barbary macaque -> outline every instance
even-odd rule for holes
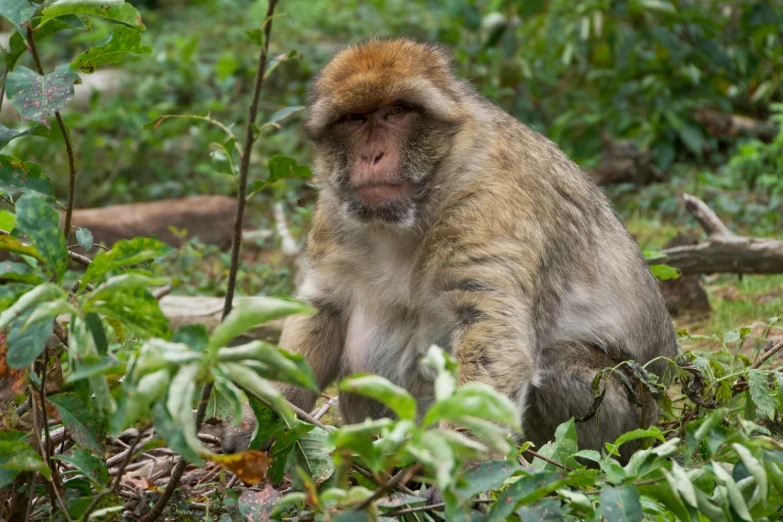
[[[353,372],[375,372],[412,392],[422,413],[433,402],[433,378],[418,362],[433,343],[448,351],[460,364],[459,382],[486,382],[516,403],[526,439],[540,446],[553,437],[556,426],[572,417],[582,418],[592,406],[591,381],[599,370],[632,358],[642,364],[662,356],[672,358],[678,351],[675,333],[658,287],[639,249],[590,178],[549,140],[522,124],[453,75],[448,58],[439,48],[405,39],[373,39],[339,52],[314,81],[305,129],[314,146],[314,171],[322,184],[307,245],[308,266],[298,295],[318,309],[315,315],[288,318],[279,344],[306,357],[321,387]],[[576,424],[580,447],[599,450],[625,432],[648,425],[657,418],[657,403],[641,408],[631,403],[618,377],[612,377],[599,416]],[[341,413],[348,423],[392,414],[379,403],[353,395],[340,396]],[[248,446],[249,430],[228,428],[223,449],[238,452]],[[286,398],[307,411],[313,407],[317,394],[300,388],[285,387]],[[647,367],[660,376],[668,364],[661,358]]]

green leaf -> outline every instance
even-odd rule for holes
[[[51,471],[37,452],[28,444],[22,441],[0,440],[0,469],[22,471],[32,471],[41,473],[48,481],[51,476]]]
[[[27,194],[37,194],[49,198],[54,198],[54,193],[50,180],[42,174],[38,165],[34,163],[24,162],[16,157],[5,155],[0,155],[0,191],[13,194],[20,192]]]
[[[101,46],[91,48],[80,54],[71,62],[70,67],[89,74],[93,73],[98,66],[107,63],[118,63],[124,55],[130,53],[140,55],[153,53],[151,47],[141,45],[141,32],[124,25],[116,24],[112,26],[112,33],[109,41]]]
[[[25,234],[27,239],[40,255],[41,258],[46,264],[57,276],[60,281],[68,266],[68,254],[65,236],[60,228],[60,215],[42,197],[35,195],[24,195],[16,203],[17,230]]]
[[[555,434],[555,441],[548,443],[547,446],[551,445],[551,449],[546,456],[557,462],[563,463],[578,451],[578,447],[577,436],[574,419],[573,418],[557,426]],[[543,470],[556,471],[560,468],[550,463],[544,463]],[[544,449],[540,447],[539,452]]]
[[[330,441],[328,433],[323,429],[316,427],[298,437],[289,454],[285,467],[290,470],[299,467],[308,475],[315,485],[320,485],[335,473],[335,464],[332,454],[334,446]],[[294,476],[294,487],[298,489],[303,484],[298,476]]]
[[[144,287],[134,287],[113,291],[107,290],[103,285],[98,299],[88,301],[84,303],[84,311],[103,315],[108,318],[118,321],[137,335],[143,338],[158,337],[166,337],[170,335],[168,328],[168,320],[161,310],[158,300]]]
[[[40,304],[33,312],[23,324],[23,328],[26,329],[35,324],[46,319],[55,318],[59,315],[64,314],[70,315],[79,313],[78,309],[69,301],[67,297],[61,297],[61,298],[53,300]]]
[[[680,276],[680,271],[676,268],[663,264],[655,264],[649,266],[650,270],[657,279],[663,280],[667,280],[678,279]]]
[[[101,416],[97,415],[73,392],[67,392],[47,397],[48,401],[55,405],[62,421],[75,441],[86,448],[92,450],[93,454],[103,455],[103,446],[98,442],[104,438],[105,427]]]
[[[32,134],[35,129],[37,125],[21,131],[12,129],[0,124],[0,150],[4,148],[11,141],[16,138]]]
[[[7,232],[11,232],[15,228],[16,224],[16,215],[6,210],[0,210],[0,229]]]
[[[263,31],[259,27],[254,29],[246,30],[246,34],[251,42],[259,46],[263,45]]]
[[[24,22],[28,22],[33,15],[36,8],[35,6],[31,6],[28,0],[0,0],[0,16],[6,19],[13,24],[16,29],[21,32],[27,32],[21,26]]]
[[[0,251],[4,251],[13,252],[25,255],[30,256],[43,262],[44,260],[40,253],[33,246],[22,243],[19,239],[9,235],[0,235]]]
[[[60,17],[64,15],[87,15],[103,17],[129,26],[141,31],[146,30],[138,11],[131,5],[122,0],[56,0],[42,10],[43,20]]]
[[[156,401],[152,407],[153,417],[153,423],[155,430],[165,441],[168,447],[169,447],[191,463],[203,463],[203,459],[199,455],[190,445],[186,440],[185,432],[177,419],[173,419],[167,410],[165,405],[165,401]]]
[[[389,407],[400,419],[415,420],[416,416],[416,401],[413,396],[404,389],[377,375],[360,375],[348,377],[339,384],[340,391],[358,394],[375,400]]]
[[[83,290],[87,284],[94,282],[108,272],[127,267],[167,255],[175,249],[158,240],[144,237],[137,237],[130,240],[122,240],[114,244],[110,251],[97,254],[83,276],[79,289]]]
[[[299,313],[314,313],[313,309],[305,303],[288,299],[269,297],[254,297],[240,299],[222,323],[217,326],[210,337],[209,348],[215,349],[225,346],[232,340],[255,327],[268,321]]]
[[[102,460],[85,450],[78,449],[69,455],[57,455],[52,458],[69,463],[86,476],[91,482],[97,486],[104,487],[108,485],[110,478],[108,469]]]
[[[40,19],[33,20],[34,34],[35,42],[37,43],[52,35],[62,30],[75,29],[87,29],[83,23],[81,27],[75,27],[74,24],[68,22],[66,18],[60,19],[51,19],[41,23]],[[15,32],[9,39],[8,49],[5,54],[5,63],[11,71],[14,69],[20,57],[28,50],[27,43],[20,33]]]
[[[295,159],[286,156],[276,155],[270,158],[268,163],[269,171],[269,176],[265,182],[272,183],[281,179],[294,178],[299,178],[308,179],[312,178],[312,172],[309,166],[303,165],[298,165]]]
[[[752,454],[749,449],[735,442],[732,446],[738,455],[750,475],[754,478],[755,484],[755,490],[750,500],[748,500],[748,507],[752,508],[760,502],[766,502],[766,498],[768,493],[768,479],[767,474],[761,461]]]
[[[725,487],[727,491],[727,495],[732,508],[740,518],[749,522],[754,522],[751,516],[747,505],[743,495],[738,486],[726,470],[717,462],[712,462],[712,467],[717,481]]]
[[[539,471],[522,476],[499,494],[497,501],[490,510],[487,517],[487,522],[496,522],[505,521],[510,514],[514,512],[519,503],[526,504],[531,503],[541,499],[565,485],[567,481],[562,473],[557,472]]]
[[[218,352],[218,360],[222,362],[257,361],[264,365],[258,373],[265,378],[278,381],[291,383],[318,392],[320,391],[311,370],[302,356],[298,354],[292,354],[281,348],[263,341],[254,341],[247,344],[238,346],[221,348]],[[257,365],[248,363],[248,365],[256,369]]]
[[[776,403],[771,391],[767,382],[767,377],[762,370],[752,369],[747,373],[748,384],[750,391],[750,395],[753,401],[759,410],[766,414],[770,420],[774,419],[776,410]]]
[[[151,411],[151,406],[166,394],[171,378],[169,368],[164,368],[142,376],[135,385],[126,379],[123,383],[123,392],[118,399],[118,407],[111,421],[113,431],[121,431],[138,420],[147,418]]]
[[[643,518],[643,514],[639,494],[633,485],[620,488],[608,486],[602,488],[600,494],[600,509],[607,522],[641,522]]]
[[[0,314],[0,329],[4,329],[24,313],[41,302],[45,302],[62,297],[66,293],[58,286],[51,283],[46,283],[36,287],[19,298],[15,303]]]
[[[505,461],[491,461],[478,464],[478,466],[465,472],[463,475],[466,484],[456,487],[455,492],[459,498],[465,501],[480,493],[498,489],[507,479],[520,469],[519,465],[513,462]]]
[[[225,373],[237,384],[266,402],[287,422],[291,424],[295,422],[295,416],[288,403],[281,393],[265,379],[259,377],[255,372],[243,365],[237,363],[227,362],[223,363]]]
[[[701,129],[694,125],[686,122],[683,122],[682,126],[677,130],[680,138],[687,148],[694,154],[701,157],[705,143],[705,139]]]
[[[558,522],[563,520],[560,499],[544,499],[527,506],[523,506],[516,512],[523,522]]]
[[[283,108],[277,111],[271,116],[267,122],[269,124],[275,124],[284,119],[292,114],[304,110],[306,106],[291,106]]]
[[[47,117],[66,106],[74,94],[74,84],[80,83],[80,77],[66,64],[60,64],[53,73],[43,76],[25,67],[20,66],[8,73],[6,83],[6,90],[11,102],[17,109],[23,118],[37,122],[49,128],[50,124]]]
[[[15,262],[11,261],[6,261],[4,262],[0,262],[0,279],[4,281],[17,281],[35,285],[37,285],[44,282],[44,276],[37,270],[26,263]]]
[[[447,420],[452,422],[459,423],[462,417],[467,416],[479,418],[497,422],[521,432],[519,414],[516,407],[510,399],[487,384],[476,382],[472,382],[458,388],[451,397],[435,403],[425,415],[423,425],[428,426],[441,420]]]
[[[180,367],[170,384],[166,406],[173,421],[179,425],[183,433],[184,440],[193,451],[199,454],[209,453],[196,436],[197,429],[193,412],[193,406],[197,381],[200,371],[200,364],[192,363]],[[201,459],[195,463],[201,464]]]
[[[93,244],[93,235],[88,229],[84,228],[77,228],[75,235],[78,244],[87,252],[92,248]]]
[[[13,323],[9,332],[7,340],[8,347],[7,360],[9,367],[16,369],[21,369],[28,368],[33,362],[43,351],[46,345],[47,340],[51,334],[53,325],[53,320],[49,321],[42,321],[28,327],[23,327],[28,317],[30,317],[32,310],[27,310]]]

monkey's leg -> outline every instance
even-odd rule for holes
[[[292,316],[285,321],[280,345],[290,351],[302,355],[313,371],[317,386],[322,389],[338,376],[343,345],[343,337],[340,316],[335,312],[321,312],[312,316]],[[248,448],[255,425],[255,417],[249,405],[244,405],[242,422],[238,425],[228,422],[224,425],[222,440],[224,453],[234,453],[243,451]],[[289,384],[277,383],[276,385],[289,401],[308,412],[312,408],[318,396],[315,392]]]
[[[537,360],[537,378],[535,383],[529,387],[523,425],[525,439],[531,441],[538,447],[553,439],[557,426],[571,418],[580,419],[587,413],[593,402],[590,382],[601,369],[615,366],[616,362],[597,349],[580,344],[565,344],[546,348]],[[642,408],[632,404],[619,378],[613,375],[607,382],[606,394],[599,411],[592,419],[576,423],[579,448],[603,451],[605,442],[612,442],[623,433],[648,426],[658,418],[658,402],[648,393],[643,392],[641,398],[644,402],[644,419],[642,419]],[[620,446],[621,461],[627,461],[631,454],[639,448],[638,443],[630,442]]]

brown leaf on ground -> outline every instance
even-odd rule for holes
[[[242,453],[226,455],[204,455],[205,458],[236,474],[241,480],[247,484],[251,484],[263,481],[271,464],[272,460],[266,452],[255,450],[250,450]]]

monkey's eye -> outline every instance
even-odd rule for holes
[[[396,103],[391,106],[388,111],[387,116],[392,116],[404,113],[404,112],[408,111],[408,107],[403,104],[399,103]]]

